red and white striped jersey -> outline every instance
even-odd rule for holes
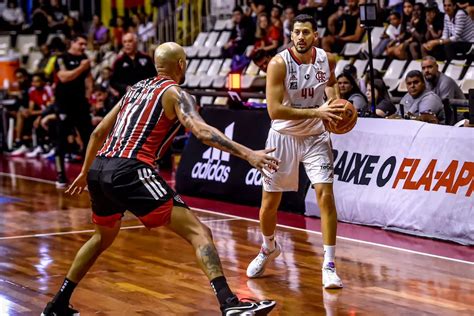
[[[136,159],[153,166],[156,160],[164,153],[171,143],[180,126],[178,118],[172,121],[167,118],[164,112],[162,101],[162,97],[164,93],[168,88],[178,84],[174,81],[166,77],[159,76],[143,80],[135,84],[124,96],[121,101],[120,110],[115,124],[102,147],[96,156],[115,158],[123,158]]]

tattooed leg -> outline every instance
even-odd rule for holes
[[[212,242],[205,245],[199,246],[196,251],[197,260],[201,268],[208,277],[210,281],[211,280],[223,275],[221,263],[215,246]]]
[[[212,235],[208,227],[202,224],[192,211],[188,209],[180,207],[174,207],[171,216],[171,220],[168,226],[171,229],[190,243],[191,243],[195,250],[198,263],[200,267],[210,280],[223,275],[221,263],[216,249],[213,243]]]

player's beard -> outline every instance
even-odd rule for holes
[[[299,46],[298,45],[294,45],[297,52],[301,54],[305,54],[307,52],[311,49],[311,45],[310,45],[307,47],[303,48],[299,48]]]

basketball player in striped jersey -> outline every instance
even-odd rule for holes
[[[342,283],[336,272],[335,263],[335,253],[337,217],[333,193],[333,161],[331,144],[329,135],[324,126],[323,120],[333,124],[340,119],[337,114],[343,111],[343,105],[329,105],[330,101],[324,102],[325,98],[330,100],[337,97],[337,92],[333,87],[336,82],[334,74],[335,58],[323,50],[313,46],[318,37],[316,21],[310,15],[298,15],[293,22],[291,35],[293,46],[277,54],[268,65],[266,89],[267,107],[272,121],[267,140],[267,147],[277,147],[273,155],[281,160],[278,172],[270,174],[263,182],[263,192],[260,213],[260,225],[263,241],[259,255],[248,265],[247,276],[253,278],[262,276],[268,262],[276,258],[284,248],[274,239],[277,220],[277,211],[284,191],[298,191],[298,178],[299,162],[303,163],[307,174],[316,192],[317,201],[321,211],[321,216],[324,250],[324,258],[322,268],[322,283],[325,288],[342,288]]]
[[[191,243],[195,250],[199,266],[208,277],[216,295],[223,315],[265,315],[276,305],[275,301],[267,300],[256,302],[239,300],[230,289],[223,274],[220,260],[213,242],[210,230],[193,214],[182,200],[155,171],[154,163],[165,151],[181,124],[190,130],[199,139],[206,144],[220,149],[247,160],[253,167],[273,173],[278,167],[278,159],[269,155],[274,149],[254,151],[229,139],[218,130],[206,124],[197,112],[195,103],[191,96],[179,88],[177,83],[184,82],[186,67],[186,56],[182,47],[174,43],[164,43],[155,50],[155,64],[158,72],[157,76],[139,82],[132,87],[92,133],[81,172],[66,192],[79,195],[87,186],[90,194],[93,214],[92,215],[96,230],[94,234],[80,249],[62,285],[53,300],[48,303],[42,314],[46,316],[80,315],[78,311],[68,305],[72,292],[103,251],[111,245],[119,232],[123,213],[128,210],[138,217],[147,228],[166,226]]]

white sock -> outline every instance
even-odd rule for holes
[[[335,260],[335,245],[331,246],[327,245],[323,245],[324,251],[324,256],[323,267],[327,265],[330,262],[334,262]]]
[[[270,236],[266,236],[262,234],[263,240],[263,246],[270,251],[273,251],[275,248],[275,235],[273,234]]]

